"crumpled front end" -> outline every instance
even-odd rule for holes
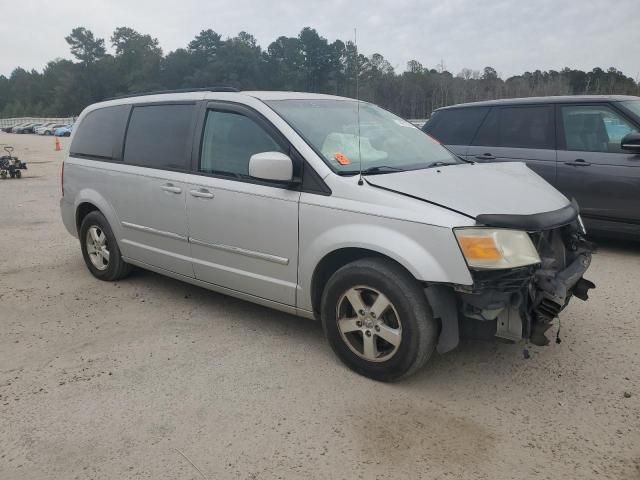
[[[541,264],[534,274],[529,293],[530,303],[527,312],[526,333],[530,334],[531,342],[537,345],[545,345],[549,342],[543,333],[549,328],[552,321],[568,304],[572,295],[584,301],[588,300],[588,291],[596,285],[583,277],[591,262],[591,256],[596,247],[584,238],[584,228],[579,220],[564,227],[532,234],[532,238],[541,258]]]
[[[582,300],[587,300],[589,290],[596,285],[583,277],[590,264],[595,245],[585,239],[585,231],[576,209],[574,214],[562,221],[563,225],[530,229],[516,223],[513,227],[527,231],[540,259],[540,263],[509,269],[470,269],[474,285],[434,286],[429,286],[425,291],[434,308],[435,316],[441,319],[442,328],[438,351],[443,353],[457,346],[459,336],[486,337],[488,332],[497,337],[512,341],[528,340],[535,345],[547,345],[550,341],[544,336],[554,320],[574,296]],[[504,229],[508,225],[498,225]]]

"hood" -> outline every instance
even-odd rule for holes
[[[530,215],[559,210],[570,204],[566,197],[521,162],[506,162],[483,164],[460,164],[403,172],[366,176],[368,184],[427,201],[475,218],[479,215]]]

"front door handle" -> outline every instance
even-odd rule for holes
[[[199,188],[201,189],[194,190],[190,190],[190,194],[195,197],[207,199],[212,199],[214,198],[214,194],[208,190],[204,188]]]
[[[479,160],[493,160],[497,158],[493,155],[489,153],[486,153],[482,155],[477,155],[475,158]]]
[[[168,183],[161,186],[161,190],[172,193],[177,194],[181,193],[182,189],[179,187],[177,187],[170,183]]]
[[[583,159],[577,159],[574,161],[569,162],[565,162],[564,161],[565,165],[574,166],[579,166],[577,167],[584,166],[589,166],[592,164],[589,162],[587,162]]]

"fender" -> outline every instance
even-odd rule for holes
[[[341,215],[350,215],[353,222],[353,212],[330,211],[328,222],[322,221],[322,215],[301,215],[298,309],[312,310],[311,291],[311,281],[316,267],[325,256],[337,250],[345,248],[357,248],[370,250],[383,255],[396,261],[409,271],[416,279],[426,282],[472,285],[472,278],[452,232],[449,228],[440,227],[371,216],[362,216],[357,220],[367,220],[367,223],[352,223],[342,222],[335,218]],[[311,220],[305,221],[305,217]]]

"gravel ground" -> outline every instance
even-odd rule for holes
[[[199,479],[346,478],[511,479],[515,478],[570,479],[640,479],[640,245],[603,242],[588,275],[598,286],[586,304],[575,299],[562,315],[562,344],[531,348],[531,359],[523,359],[522,346],[466,341],[455,351],[436,358],[419,374],[399,384],[380,384],[355,375],[340,364],[327,345],[319,325],[143,271],[119,283],[103,283],[93,278],[84,266],[77,241],[66,233],[58,215],[59,174],[64,152],[55,152],[53,138],[0,133],[0,143],[14,143],[17,154],[30,163],[24,179],[0,181],[0,450],[0,479]]]

